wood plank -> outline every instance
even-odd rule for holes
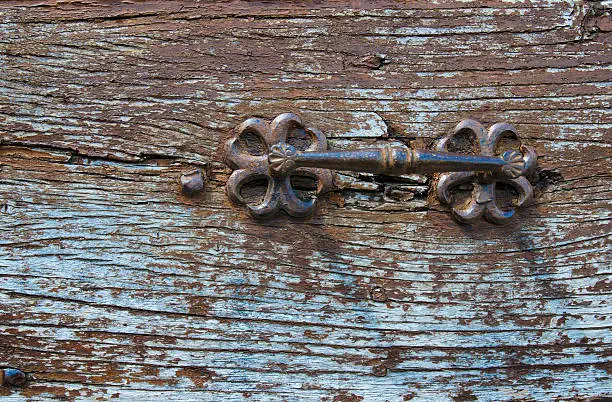
[[[31,377],[25,389],[0,389],[7,400],[41,399],[294,400],[581,400],[612,396],[610,352],[611,194],[612,61],[609,5],[605,2],[439,0],[435,2],[328,2],[319,4],[248,2],[2,2],[0,11],[0,367],[19,367]],[[258,223],[226,199],[223,186],[230,172],[223,162],[223,144],[243,118],[256,115],[270,119],[284,111],[295,111],[329,136],[332,147],[351,148],[393,140],[427,146],[465,117],[511,122],[540,155],[535,204],[521,211],[510,225],[459,225],[427,192],[435,177],[415,176],[401,180],[371,175],[335,175],[338,187],[306,222],[284,216]],[[195,166],[209,173],[205,191],[193,197],[180,194],[179,175]]]

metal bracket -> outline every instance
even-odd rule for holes
[[[226,184],[228,196],[233,202],[246,205],[252,216],[259,218],[269,217],[284,209],[290,216],[302,217],[310,215],[315,208],[318,195],[330,189],[332,185],[332,170],[366,172],[396,175],[411,173],[442,173],[436,185],[436,191],[440,201],[451,206],[454,215],[460,222],[469,222],[481,216],[494,223],[503,223],[513,216],[515,208],[501,209],[496,201],[495,188],[496,183],[504,183],[515,189],[519,195],[516,206],[523,205],[532,199],[533,191],[526,175],[534,169],[537,157],[534,150],[521,145],[518,149],[509,149],[497,156],[496,148],[501,138],[512,137],[518,140],[516,130],[507,123],[494,124],[488,130],[476,120],[468,119],[458,124],[453,132],[438,141],[435,152],[413,149],[404,145],[390,144],[377,148],[346,151],[328,151],[326,137],[316,129],[304,127],[299,117],[291,112],[277,116],[270,124],[258,118],[252,118],[245,121],[237,128],[234,137],[226,143],[226,162],[234,170]],[[465,155],[447,152],[448,145],[454,136],[467,131],[477,138],[480,151],[480,155]],[[256,179],[267,179],[267,190],[262,202],[255,205],[247,204],[241,195],[241,190],[244,185]],[[316,195],[310,199],[303,199],[297,196],[291,184],[291,177],[296,175],[309,176],[317,180]],[[251,154],[237,143],[248,135],[255,135],[264,146],[263,154]],[[296,130],[310,136],[310,145],[303,150],[298,150],[287,142],[290,133]],[[452,193],[456,187],[471,182],[474,189],[468,202],[459,204],[454,201]]]

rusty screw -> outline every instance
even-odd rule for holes
[[[370,296],[372,300],[379,302],[383,302],[387,301],[388,297],[384,288],[377,286],[378,287],[373,287],[370,291]]]
[[[183,193],[188,194],[193,194],[200,191],[204,188],[204,178],[201,170],[197,168],[190,171],[184,173],[180,176],[180,180],[182,187]]]
[[[1,379],[0,383],[4,386],[11,386],[20,387],[24,385],[26,381],[26,377],[25,373],[20,370],[11,368],[7,368],[2,370],[1,371]]]

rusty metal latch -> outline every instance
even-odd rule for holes
[[[317,195],[329,190],[332,184],[332,170],[376,173],[390,175],[400,175],[410,173],[441,173],[436,184],[436,193],[440,201],[451,206],[454,215],[459,221],[468,222],[481,217],[495,223],[502,223],[514,216],[514,208],[501,209],[495,199],[495,183],[504,183],[514,189],[519,195],[516,206],[522,206],[533,198],[533,189],[526,177],[535,167],[537,156],[534,150],[522,145],[518,149],[510,149],[496,156],[496,146],[501,138],[508,136],[518,140],[516,129],[507,123],[496,123],[487,130],[479,121],[471,119],[460,122],[451,133],[437,142],[435,151],[413,149],[401,144],[389,144],[378,148],[343,151],[328,151],[326,138],[321,132],[313,128],[304,127],[300,118],[291,112],[277,116],[270,124],[258,118],[251,118],[243,122],[236,130],[235,136],[226,144],[226,162],[234,170],[226,184],[228,196],[233,202],[246,205],[252,216],[259,218],[269,217],[282,210],[295,217],[309,216],[315,209],[317,198],[303,199],[297,196],[291,185],[291,175],[305,175],[317,179]],[[446,152],[449,142],[457,133],[469,131],[478,139],[481,155],[466,155]],[[263,201],[255,205],[247,204],[241,195],[241,187],[255,179],[267,179],[268,185]],[[260,155],[251,154],[237,144],[244,135],[254,135],[260,139],[266,150]],[[296,130],[300,130],[311,138],[310,145],[302,151],[287,143],[289,134]],[[466,183],[473,183],[472,197],[466,202],[460,203],[453,201],[452,190]]]

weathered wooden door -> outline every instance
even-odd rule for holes
[[[0,368],[17,368],[28,375],[24,387],[0,386],[1,397],[16,400],[58,398],[89,400],[312,400],[343,401],[564,399],[582,400],[612,395],[610,352],[611,180],[612,74],[610,3],[606,1],[491,1],[171,2],[58,2],[4,1],[0,10]],[[351,149],[393,140],[427,148],[464,118],[510,122],[539,154],[534,203],[519,210],[510,225],[458,224],[432,194],[433,176],[393,177],[336,172],[334,188],[308,220],[280,216],[258,222],[229,201],[223,187],[231,171],[223,161],[223,146],[236,126],[251,115],[270,120],[282,112],[294,112],[327,135],[331,148]],[[180,174],[198,168],[207,176],[204,190],[191,195],[181,192]]]

